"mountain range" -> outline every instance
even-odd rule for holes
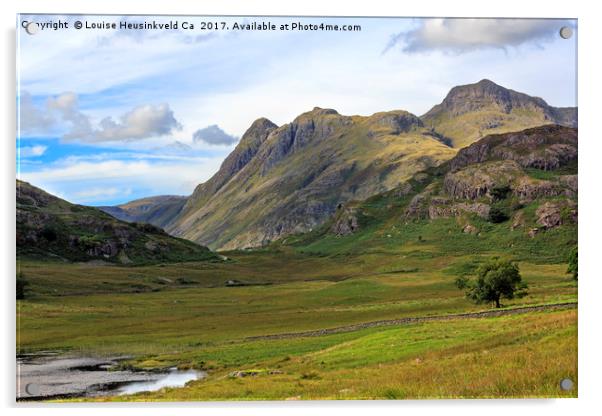
[[[231,154],[225,159],[217,173],[207,181],[197,186],[188,198],[166,197],[146,198],[116,207],[101,207],[104,211],[124,220],[148,222],[163,228],[171,235],[184,238],[215,249],[227,250],[261,246],[288,235],[308,232],[322,225],[346,204],[397,188],[419,172],[438,166],[451,159],[463,148],[490,134],[512,132],[549,124],[575,127],[577,122],[577,108],[558,108],[550,106],[542,99],[507,89],[488,80],[452,88],[442,102],[420,117],[402,110],[382,112],[367,116],[345,116],[332,109],[316,108],[300,115],[289,123],[279,126],[264,118],[254,121]]]

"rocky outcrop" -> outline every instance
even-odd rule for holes
[[[574,196],[574,192],[560,181],[538,180],[526,176],[519,179],[513,188],[515,195],[517,195],[522,203],[527,203],[543,197],[552,197],[564,195],[569,196]]]
[[[517,178],[523,175],[523,171],[516,162],[510,160],[508,161],[491,162],[468,166],[461,170],[449,172],[445,177],[443,182],[445,191],[453,198],[474,200],[482,197],[489,196],[491,190],[496,187],[503,186],[513,183]]]
[[[434,187],[429,185],[424,191],[415,195],[410,201],[405,211],[405,217],[412,219],[425,219],[430,217],[430,212],[429,206],[431,195],[435,193]]]
[[[546,229],[555,228],[564,224],[577,222],[577,207],[576,203],[570,200],[564,200],[566,201],[550,202],[546,202],[539,206],[535,213],[537,218],[536,223]]]
[[[547,125],[512,133],[490,135],[463,149],[449,162],[451,171],[457,170],[465,166],[489,161],[502,160],[512,160],[525,168],[534,168],[544,170],[554,170],[577,160],[577,129],[555,125]]]
[[[428,218],[432,220],[440,218],[448,218],[457,217],[466,214],[475,214],[480,217],[487,218],[490,209],[490,205],[478,202],[472,203],[451,203],[451,201],[439,197],[435,197],[430,200],[430,204],[428,207]]]
[[[489,214],[490,205],[479,202],[459,202],[447,195],[435,195],[436,190],[432,186],[421,193],[414,196],[408,205],[405,211],[405,217],[409,219],[428,219],[433,220],[441,218],[448,218],[457,217],[468,214],[474,214],[482,218],[487,218]]]
[[[565,187],[569,192],[566,193],[567,196],[572,197],[576,197],[578,193],[578,175],[562,175],[559,179],[561,185]]]
[[[529,235],[534,237],[541,231],[577,221],[576,202],[578,187],[577,175],[566,175],[562,173],[576,169],[576,165],[571,165],[558,172],[553,169],[547,173],[543,171],[576,161],[577,138],[575,129],[553,126],[544,126],[526,131],[488,137],[459,152],[453,159],[430,172],[430,177],[434,179],[426,188],[411,199],[405,211],[405,218],[434,220],[444,218],[462,217],[462,222],[474,215],[495,223],[513,219],[509,228],[514,229],[530,225]],[[527,216],[522,208],[536,201],[543,201],[533,219],[531,214]],[[545,163],[533,162],[543,160],[536,157],[545,156]],[[474,231],[469,226],[465,233]]]
[[[334,223],[331,228],[331,232],[338,236],[344,236],[352,234],[356,232],[359,228],[359,223],[357,209],[355,208],[343,208],[343,212],[339,216]]]

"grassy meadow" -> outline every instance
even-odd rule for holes
[[[353,237],[292,239],[290,245],[273,245],[267,249],[223,253],[225,261],[134,266],[54,263],[22,260],[19,267],[30,283],[27,300],[18,301],[18,353],[55,349],[81,355],[131,355],[123,366],[144,369],[158,369],[174,366],[207,370],[208,378],[189,383],[186,387],[128,396],[98,398],[93,400],[232,400],[449,398],[454,397],[575,397],[578,390],[563,392],[557,385],[565,376],[577,381],[577,309],[546,311],[487,318],[438,321],[362,329],[328,335],[267,339],[248,339],[259,336],[322,329],[387,319],[442,315],[491,309],[490,305],[471,304],[453,284],[458,275],[472,275],[480,263],[495,254],[509,256],[518,262],[522,276],[529,286],[528,297],[503,301],[504,308],[572,302],[577,300],[577,283],[567,274],[564,250],[571,230],[558,229],[532,241],[498,225],[480,236],[458,233],[454,221],[441,221],[434,225],[407,226],[402,234],[391,225],[368,227]],[[248,371],[248,377],[231,376],[236,371]],[[555,241],[557,251],[545,251]],[[228,287],[229,279],[238,285]]]

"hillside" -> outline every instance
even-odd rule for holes
[[[214,248],[225,249],[243,248],[262,245],[291,233],[308,231],[321,224],[334,213],[338,205],[354,199],[362,199],[393,188],[416,172],[437,165],[453,156],[456,152],[426,129],[419,118],[405,111],[396,111],[377,113],[369,117],[340,115],[336,110],[316,108],[299,116],[291,123],[278,127],[267,119],[259,119],[249,128],[232,154],[225,160],[220,169],[210,180],[197,187],[176,219],[165,229],[170,233]]]
[[[335,253],[367,253],[374,247],[415,246],[421,250],[451,253],[483,253],[504,249],[507,255],[537,259],[542,262],[551,261],[564,261],[569,250],[576,244],[578,215],[577,202],[578,189],[577,168],[577,129],[552,125],[533,128],[518,132],[488,136],[460,151],[454,158],[438,167],[418,173],[397,188],[364,201],[352,202],[340,208],[334,216],[320,228],[309,234],[295,236],[282,240],[282,244],[297,246],[306,252]]]
[[[157,262],[206,260],[217,259],[217,256],[206,248],[185,240],[175,238],[168,235],[162,230],[152,225],[135,223],[131,224],[118,220],[98,209],[69,203],[25,182],[16,180],[16,235],[17,257],[23,257],[75,261],[100,260],[113,263],[128,264],[143,264]]]
[[[177,215],[185,204],[187,197],[171,195],[164,195],[139,199],[115,206],[102,206],[98,208],[118,219],[128,222],[135,222],[148,223],[164,229]]]
[[[469,145],[485,135],[520,130],[547,124],[555,124],[576,127],[577,123],[577,108],[559,108],[548,105],[543,99],[531,96],[502,87],[489,80],[485,79],[477,83],[459,86],[452,88],[443,101],[434,107],[421,117],[425,125],[445,137],[450,139],[454,147],[461,148]]]

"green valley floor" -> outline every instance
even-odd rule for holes
[[[382,248],[346,255],[283,246],[264,250],[223,253],[226,261],[170,264],[134,267],[97,264],[71,264],[21,260],[20,270],[30,283],[28,299],[18,301],[18,353],[54,350],[82,356],[131,355],[131,359],[121,364],[126,368],[155,369],[172,367],[204,369],[209,377],[191,382],[184,387],[128,396],[74,399],[70,400],[243,400],[452,398],[495,397],[576,397],[577,389],[561,391],[558,382],[565,377],[577,381],[577,284],[566,272],[566,264],[553,259],[542,262],[519,260],[520,273],[529,285],[529,296],[504,302],[504,310],[531,305],[570,304],[565,308],[537,308],[517,314],[453,317],[443,320],[405,321],[395,325],[365,327],[360,323],[416,317],[432,317],[492,310],[490,305],[472,305],[453,284],[457,275],[473,272],[480,261],[492,253],[464,254],[428,251],[428,240],[419,252],[410,244],[394,253]],[[341,332],[318,330],[352,326]],[[294,336],[271,336],[302,332]]]

